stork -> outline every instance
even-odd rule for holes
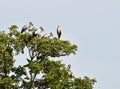
[[[61,36],[62,31],[61,33],[62,28],[58,25],[57,30],[57,34],[59,40]]]
[[[45,30],[40,26],[38,29],[37,28],[35,32],[33,32],[33,37],[37,36],[38,35]]]
[[[53,36],[52,32],[45,34],[41,37],[44,38],[48,38],[53,37]]]
[[[68,64],[67,69],[70,70],[71,66],[72,65]]]
[[[29,24],[23,26],[22,30],[21,31],[22,34],[24,32],[32,26],[33,26],[32,22],[29,22]]]

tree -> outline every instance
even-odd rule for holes
[[[71,54],[75,54],[75,53],[77,50],[77,46],[72,44],[68,41],[59,39],[55,37],[51,38],[42,38],[40,34],[35,37],[32,36],[35,30],[35,28],[32,28],[28,30],[24,33],[21,33],[16,25],[12,25],[9,29],[9,31],[10,32],[6,33],[3,31],[0,32],[0,89],[36,89],[34,88],[41,89],[49,89],[47,88],[54,89],[91,89],[93,88],[93,84],[97,81],[95,79],[91,79],[85,76],[84,78],[76,78],[72,73],[70,69],[70,64],[69,66],[65,66],[67,65],[61,63],[61,60],[52,60],[52,58],[58,57],[58,58],[62,56],[67,56]],[[14,59],[15,56],[24,54],[27,53],[29,54],[29,58],[23,59],[28,61],[27,62],[24,66],[20,65],[18,67],[14,66],[14,64],[17,59]]]

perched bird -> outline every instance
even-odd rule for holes
[[[29,24],[23,26],[22,30],[21,31],[22,34],[24,32],[32,26],[33,26],[32,22],[29,22]]]
[[[61,35],[62,31],[61,33],[62,28],[59,26],[58,25],[57,30],[58,39],[60,39]]]
[[[67,67],[67,68],[69,71],[71,67],[70,63]]]
[[[38,29],[37,28],[35,32],[33,32],[33,37],[37,36],[38,35],[45,30],[40,26]]]
[[[50,33],[45,34],[41,37],[43,38],[46,38],[53,37],[53,35],[51,31]]]

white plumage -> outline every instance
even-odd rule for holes
[[[50,33],[45,34],[41,37],[43,38],[46,38],[53,37],[53,35],[51,31]]]
[[[33,37],[37,36],[38,35],[45,30],[40,26],[38,29],[37,28],[35,32],[33,32]]]
[[[29,24],[23,26],[22,30],[21,31],[22,34],[24,32],[32,26],[33,26],[32,22],[29,22]]]

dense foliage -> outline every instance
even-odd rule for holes
[[[33,88],[40,89],[86,89],[91,89],[93,88],[93,84],[96,82],[95,79],[91,79],[85,76],[84,78],[76,78],[72,73],[69,66],[65,66],[67,65],[61,63],[61,60],[54,61],[52,58],[70,55],[71,54],[75,54],[76,50],[77,52],[77,47],[76,45],[72,45],[69,41],[63,40],[61,40],[55,37],[51,38],[42,38],[41,35],[39,35],[33,38],[33,36],[32,35],[35,30],[35,28],[32,28],[28,30],[24,33],[21,33],[16,25],[12,25],[9,29],[9,31],[10,32],[6,33],[2,31],[0,33],[0,89],[35,89]],[[28,51],[29,57],[23,60],[27,60],[27,63],[24,65],[14,66],[14,64],[16,60],[20,60],[22,57],[18,59],[14,59],[16,55],[21,55],[25,53],[25,55]]]

